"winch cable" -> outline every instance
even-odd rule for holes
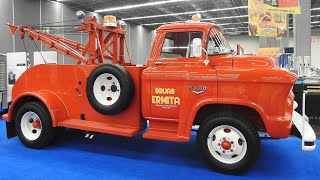
[[[24,48],[26,53],[28,53],[25,43],[24,38],[22,40]]]
[[[29,62],[31,61],[28,61],[28,52],[25,44],[24,37],[22,40],[24,48],[26,53],[26,58],[27,68],[28,70],[30,66]]]
[[[35,41],[33,41],[35,46],[36,46],[36,47],[42,58],[45,64],[47,64],[47,63],[42,54],[37,45]]]
[[[132,63],[132,61],[129,49],[126,37],[125,38],[125,43],[127,52],[129,59],[131,65]]]

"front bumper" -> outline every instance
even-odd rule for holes
[[[309,119],[305,114],[305,97],[303,103],[302,108],[303,110],[301,115],[297,112],[294,110],[292,114],[292,121],[295,126],[300,133],[302,138],[302,150],[307,151],[313,151],[316,147],[316,142],[315,144],[316,138],[316,137],[315,133],[313,129],[310,125],[309,123]],[[294,102],[294,108],[295,110],[298,106],[297,102]]]
[[[302,138],[302,150],[307,151],[311,151],[315,149],[316,147],[316,142],[315,144],[316,138],[315,132],[308,122],[308,118],[306,115],[304,119],[302,115],[301,115],[295,111],[293,111],[292,118],[292,120],[297,129],[300,133]]]

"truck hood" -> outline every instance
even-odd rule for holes
[[[275,59],[274,61],[273,59],[261,56],[245,55],[237,55],[233,57],[233,67],[236,68],[279,68]]]

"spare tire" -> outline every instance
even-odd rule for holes
[[[111,64],[106,64],[99,66],[91,72],[87,82],[86,91],[88,100],[92,107],[98,112],[104,115],[113,115],[118,114],[127,109],[131,102],[134,92],[134,87],[132,79],[130,75],[125,68],[119,65]]]

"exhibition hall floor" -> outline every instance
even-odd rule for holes
[[[261,155],[255,167],[240,177],[225,175],[217,173],[208,169],[198,153],[195,144],[195,133],[193,133],[192,140],[187,143],[179,143],[151,140],[143,139],[139,137],[133,138],[129,138],[117,136],[97,134],[93,140],[85,139],[83,135],[79,131],[69,130],[52,145],[46,149],[38,150],[28,149],[21,144],[17,137],[9,140],[6,137],[5,126],[5,122],[0,119],[0,179],[55,179],[59,178],[68,179],[177,179],[245,179],[262,179],[277,178],[282,179],[286,178],[297,179],[319,178],[320,174],[320,153],[319,146],[314,152],[302,152],[300,139],[292,138],[281,140],[272,140],[262,141],[261,148]]]

